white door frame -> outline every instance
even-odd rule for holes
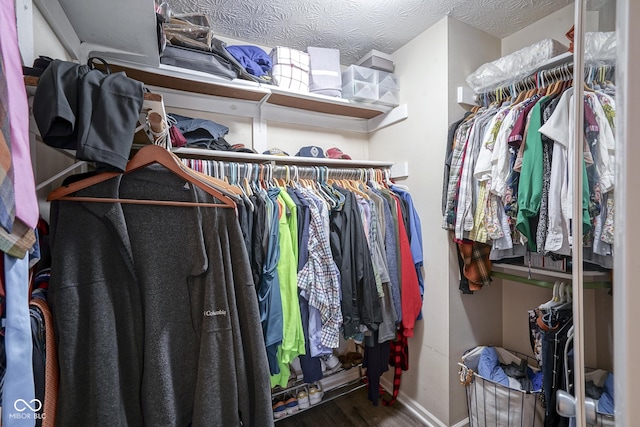
[[[640,285],[640,263],[638,259],[640,248],[640,223],[638,219],[640,211],[640,130],[637,125],[640,112],[640,28],[637,24],[640,20],[640,2],[636,0],[617,0],[617,40],[618,50],[616,83],[617,87],[616,104],[616,157],[615,210],[614,281],[613,289],[614,297],[614,354],[616,426],[633,427],[640,425],[640,411],[638,407],[640,396]]]

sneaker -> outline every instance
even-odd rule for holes
[[[324,394],[321,384],[322,383],[317,382],[310,386],[309,391],[309,399],[310,405],[314,405],[319,403],[322,399]]]
[[[285,402],[281,401],[277,401],[277,402],[273,404],[272,408],[273,408],[274,419],[278,419],[283,417],[287,415],[287,409],[285,405]]]
[[[293,396],[288,399],[283,403],[285,403],[286,411],[288,415],[291,415],[299,411],[299,403],[297,397]]]
[[[297,396],[299,409],[306,409],[310,407],[310,403],[309,396],[305,388],[302,389],[302,390],[298,392]]]
[[[341,361],[333,354],[321,356],[321,362],[325,368],[325,373],[330,374],[335,372],[341,368]]]

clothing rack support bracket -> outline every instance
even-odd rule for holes
[[[368,131],[372,132],[400,122],[408,118],[408,108],[407,104],[401,104],[387,113],[370,119],[367,122]]]

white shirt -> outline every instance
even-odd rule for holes
[[[571,113],[573,106],[573,87],[563,93],[552,115],[538,131],[554,141],[551,170],[548,206],[548,215],[549,221],[544,250],[562,254],[570,254],[569,237],[569,221],[572,216],[572,180],[573,166],[569,160],[572,154],[573,128],[573,118]]]

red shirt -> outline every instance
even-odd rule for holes
[[[412,337],[415,322],[420,312],[422,304],[418,279],[412,255],[408,236],[405,228],[400,205],[399,200],[395,198],[398,213],[399,247],[401,259],[401,294],[403,334],[407,337]]]

